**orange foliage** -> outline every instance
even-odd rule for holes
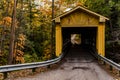
[[[24,34],[19,34],[18,39],[17,37],[18,42],[15,43],[15,45],[14,58],[16,63],[24,63],[25,61],[23,55],[24,57],[24,52],[21,50],[24,49],[25,41],[26,39]]]
[[[4,17],[2,21],[1,20],[1,24],[7,26],[5,27],[10,27],[12,20],[12,18],[10,17]]]

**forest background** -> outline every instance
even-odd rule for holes
[[[53,51],[51,54],[51,44],[52,24],[51,19],[52,21],[52,1],[50,0],[0,0],[0,65],[15,64],[22,63],[37,62],[47,60],[54,58],[55,58],[55,54]],[[120,63],[120,49],[119,51],[120,45],[120,1],[118,0],[55,0],[54,7],[54,12],[55,16],[57,16],[69,9],[78,6],[82,6],[87,8],[98,13],[107,17],[110,19],[106,24],[107,25],[106,30],[106,57],[107,57],[119,63]]]

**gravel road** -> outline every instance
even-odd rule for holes
[[[83,49],[77,47],[73,47],[73,49],[72,47],[66,56],[64,61],[59,67],[59,68],[52,70],[40,73],[33,76],[25,77],[14,79],[15,80],[115,80],[111,74],[110,74],[101,67],[100,66],[97,62],[94,57],[89,54],[88,52]]]

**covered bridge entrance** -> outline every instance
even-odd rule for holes
[[[105,21],[109,19],[101,15],[91,11],[83,7],[79,6],[69,11],[62,14],[54,19],[55,20],[56,28],[55,29],[56,33],[55,31],[56,42],[55,40],[56,48],[56,56],[59,56],[62,52],[62,50],[63,44],[66,39],[70,39],[72,33],[73,34],[80,34],[81,36],[81,45],[90,45],[92,47],[96,47],[94,48],[98,50],[96,50],[98,54],[103,55],[101,56],[105,56]]]

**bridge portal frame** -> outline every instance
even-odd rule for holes
[[[67,28],[72,27],[97,27],[96,42],[96,47],[98,54],[103,55],[101,56],[105,56],[105,24],[106,20],[110,20],[109,19],[101,15],[89,10],[89,9],[86,8],[81,6],[79,6],[75,7],[76,8],[70,10],[70,11],[64,13],[52,20],[55,20],[55,44],[56,44],[55,47],[56,49],[55,50],[56,56],[59,56],[62,52],[63,41],[62,36],[62,28],[65,27],[69,27]]]

